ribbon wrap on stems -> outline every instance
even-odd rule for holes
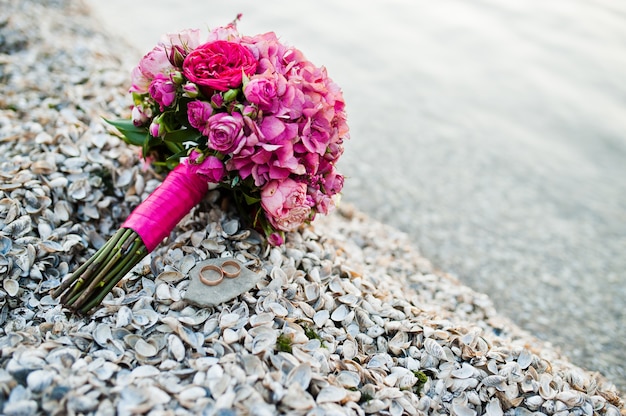
[[[131,214],[122,225],[122,228],[128,228],[134,230],[140,237],[145,245],[148,252],[152,252],[171,232],[182,218],[195,206],[199,204],[208,190],[207,180],[201,175],[190,171],[186,163],[179,163],[167,176],[161,185],[146,198]]]
[[[85,263],[80,267],[53,292],[53,297],[61,296],[61,302],[75,310],[85,313],[99,304],[110,290],[166,237],[170,234],[180,220],[195,206],[200,203],[209,188],[207,178],[191,170],[187,163],[180,163],[167,176],[159,187],[131,213],[120,229]]]

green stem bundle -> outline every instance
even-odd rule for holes
[[[61,297],[60,301],[77,312],[85,313],[101,303],[108,292],[149,253],[137,232],[127,228],[121,228],[85,263],[81,266],[52,293],[52,297]]]

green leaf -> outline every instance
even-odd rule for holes
[[[181,143],[188,141],[192,141],[196,142],[202,135],[198,130],[192,129],[179,129],[166,133],[164,137],[164,141],[168,142]]]
[[[259,198],[253,197],[245,193],[243,193],[246,204],[251,205],[252,205],[261,201],[261,199]]]
[[[138,146],[142,145],[149,139],[149,135],[148,130],[144,127],[138,127],[133,124],[132,120],[128,119],[110,120],[104,119],[107,123],[113,126],[118,129],[123,136],[125,141],[130,144]]]
[[[187,150],[185,150],[183,149],[172,155],[167,158],[166,161],[169,165],[169,163],[173,163],[178,164],[180,159],[181,158],[187,156]]]

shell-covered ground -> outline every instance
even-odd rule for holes
[[[624,415],[622,397],[601,375],[586,372],[497,314],[489,299],[430,266],[401,232],[367,218],[350,205],[288,236],[285,246],[270,249],[255,232],[245,229],[215,190],[182,221],[170,237],[125,278],[90,316],[76,316],[48,294],[114,232],[128,214],[163,179],[141,163],[137,153],[107,128],[102,118],[128,115],[128,74],[120,70],[129,44],[104,33],[98,22],[79,1],[3,0],[0,15],[0,332],[0,413],[8,415],[53,414],[148,414],[152,415],[229,414],[275,415],[452,414],[460,415],[591,414]],[[233,256],[263,277],[257,287],[218,307],[200,308],[184,301],[191,268],[202,259]]]

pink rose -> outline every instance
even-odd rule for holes
[[[143,94],[148,92],[150,84],[157,74],[167,74],[175,69],[170,62],[166,51],[164,45],[157,45],[153,50],[149,52],[142,58],[137,67],[134,68],[131,74],[131,81],[132,85],[129,91],[136,93]]]
[[[158,117],[154,119],[153,119],[149,127],[149,133],[154,137],[159,137],[163,136],[166,132],[164,126],[161,125],[161,119],[162,118]]]
[[[206,178],[209,182],[216,183],[220,182],[225,177],[225,168],[223,162],[218,158],[211,155],[203,159],[203,154],[194,149],[189,156],[188,161],[188,166],[190,171]]]
[[[165,76],[161,74],[157,74],[150,84],[149,90],[150,96],[159,104],[161,112],[166,107],[172,104],[176,97],[176,87],[170,78]]]
[[[279,233],[276,232],[269,235],[268,240],[269,244],[273,246],[277,247],[283,244],[284,242],[283,236]]]
[[[187,104],[187,112],[188,120],[191,126],[200,131],[204,136],[208,136],[209,132],[209,127],[208,122],[213,112],[213,108],[209,103],[202,101],[198,100],[194,100]]]
[[[243,91],[245,96],[249,102],[257,105],[259,109],[268,112],[275,112],[277,108],[278,104],[277,98],[278,94],[278,89],[276,83],[273,79],[265,77],[254,77],[245,86]]]
[[[324,190],[326,194],[330,195],[334,195],[338,193],[342,190],[344,183],[344,177],[336,171],[333,167],[329,173],[325,175],[322,181],[322,185]]]
[[[161,43],[164,47],[166,53],[171,64],[176,67],[180,67],[188,52],[200,45],[200,36],[201,34],[199,29],[188,29],[175,33],[169,33],[163,36]]]
[[[278,230],[289,231],[293,231],[310,218],[311,208],[307,203],[307,184],[288,178],[283,180],[273,180],[267,183],[261,192],[261,204],[271,225]]]
[[[144,110],[143,105],[133,106],[131,113],[131,118],[135,126],[139,127],[144,125],[148,122],[150,118],[152,113],[149,107]]]
[[[234,153],[238,153],[245,143],[243,131],[244,122],[241,114],[234,112],[232,114],[224,113],[218,113],[210,117],[208,121],[208,144],[209,148],[213,149],[225,154]]]
[[[257,64],[251,52],[242,44],[222,40],[212,42],[201,45],[189,53],[185,58],[183,64],[183,72],[186,77],[201,88],[204,87],[211,90],[226,91],[231,88],[239,87],[242,82],[242,74],[251,75],[255,73]]]
[[[237,41],[241,38],[236,27],[233,23],[232,23],[222,27],[218,27],[212,30],[209,34],[208,41],[224,40],[229,41]]]

